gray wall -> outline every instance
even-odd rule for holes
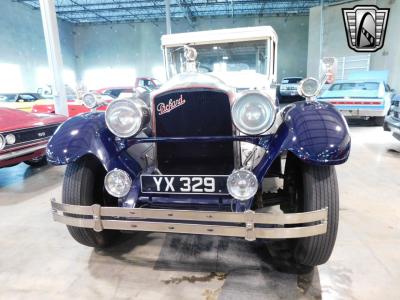
[[[38,67],[48,67],[43,30],[40,13],[38,10],[33,10],[25,6],[10,0],[0,0],[0,10],[1,14],[0,21],[0,63],[16,64],[20,66],[22,76],[23,86],[26,90],[36,91],[38,85],[36,75],[36,71]],[[59,21],[59,27],[63,58],[65,67],[74,70],[75,66],[73,35],[73,26],[62,21]]]
[[[323,13],[324,20],[323,27],[323,36],[322,57],[327,56],[334,56],[338,57],[345,56],[357,55],[358,53],[350,49],[347,44],[346,35],[344,27],[341,8],[345,7],[350,8],[356,5],[367,4],[377,5],[382,8],[390,8],[390,15],[386,35],[384,47],[380,50],[371,54],[371,70],[390,70],[389,84],[400,90],[400,49],[399,38],[397,35],[400,28],[400,21],[398,17],[400,14],[400,1],[386,0],[379,1],[358,1],[341,5],[330,6],[324,8]],[[319,43],[320,23],[320,17],[321,7],[315,7],[310,10],[309,27],[308,67],[307,72],[309,76],[318,76],[320,47]]]
[[[162,66],[162,59],[160,41],[160,36],[166,32],[164,23],[143,23],[139,24],[94,25],[76,26],[75,31],[75,41],[77,57],[77,72],[82,75],[87,68],[121,66],[135,68],[137,75],[152,75],[152,67]],[[307,66],[308,16],[287,17],[236,17],[233,23],[231,18],[198,19],[192,29],[185,20],[172,22],[172,33],[203,30],[249,26],[268,25],[273,26],[279,36],[278,53],[278,78],[285,76],[306,76]]]

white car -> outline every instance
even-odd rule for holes
[[[297,89],[298,87],[298,83],[304,78],[300,77],[286,77],[282,79],[280,87],[280,95],[285,97],[290,96],[299,96]]]

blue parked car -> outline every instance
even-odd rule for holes
[[[345,163],[350,153],[350,137],[345,119],[331,104],[315,102],[320,85],[316,79],[308,78],[299,83],[299,92],[308,100],[292,104],[279,111],[274,91],[268,88],[237,92],[214,74],[204,74],[217,64],[220,69],[235,63],[235,69],[261,66],[257,71],[271,83],[276,79],[276,34],[271,27],[254,27],[168,35],[162,39],[166,67],[175,70],[168,81],[150,95],[150,108],[137,95],[136,99],[124,99],[113,101],[105,112],[95,112],[79,115],[66,121],[57,131],[48,144],[47,153],[48,160],[55,165],[67,165],[62,192],[62,202],[52,201],[53,216],[56,221],[66,224],[71,235],[79,243],[92,247],[106,247],[112,245],[121,231],[148,231],[240,237],[250,241],[258,239],[292,239],[293,255],[299,265],[314,266],[326,262],[330,256],[336,239],[339,211],[339,192],[334,165]],[[283,178],[283,187],[276,192],[270,192],[264,178]],[[92,107],[99,97],[88,94],[83,101]],[[182,65],[176,69],[176,62]]]
[[[389,111],[391,100],[393,93],[390,87],[383,80],[377,80],[372,79],[368,80],[350,80],[338,81],[332,84],[317,100],[330,103],[336,107],[345,117],[372,120],[377,126],[382,126],[385,117]]]

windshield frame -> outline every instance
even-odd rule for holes
[[[209,43],[205,42],[199,43],[188,43],[184,44],[163,46],[163,51],[164,65],[167,79],[171,78],[175,75],[172,71],[170,65],[171,64],[168,56],[171,49],[175,49],[181,47],[188,46],[192,47],[196,49],[196,46],[210,45],[210,47],[216,46],[219,44],[223,44],[232,43],[230,44],[238,43],[242,43],[248,41],[266,41],[266,49],[267,53],[268,61],[266,68],[267,69],[265,74],[268,81],[276,81],[277,75],[277,41],[272,36],[267,37],[255,39],[231,41],[219,40],[221,41],[213,41]],[[176,73],[179,74],[179,72]]]

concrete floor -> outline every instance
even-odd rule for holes
[[[334,252],[328,263],[302,275],[296,275],[282,264],[278,256],[285,256],[271,246],[269,252],[259,243],[249,243],[239,239],[142,233],[129,235],[126,241],[106,252],[98,251],[77,244],[69,235],[65,227],[51,220],[49,198],[60,195],[64,167],[45,167],[37,171],[22,164],[16,167],[0,170],[0,299],[210,299],[355,299],[400,299],[400,143],[379,127],[352,126],[351,130],[353,141],[352,153],[348,163],[337,168],[341,195],[341,209],[339,233]],[[293,274],[276,271],[283,269]]]

